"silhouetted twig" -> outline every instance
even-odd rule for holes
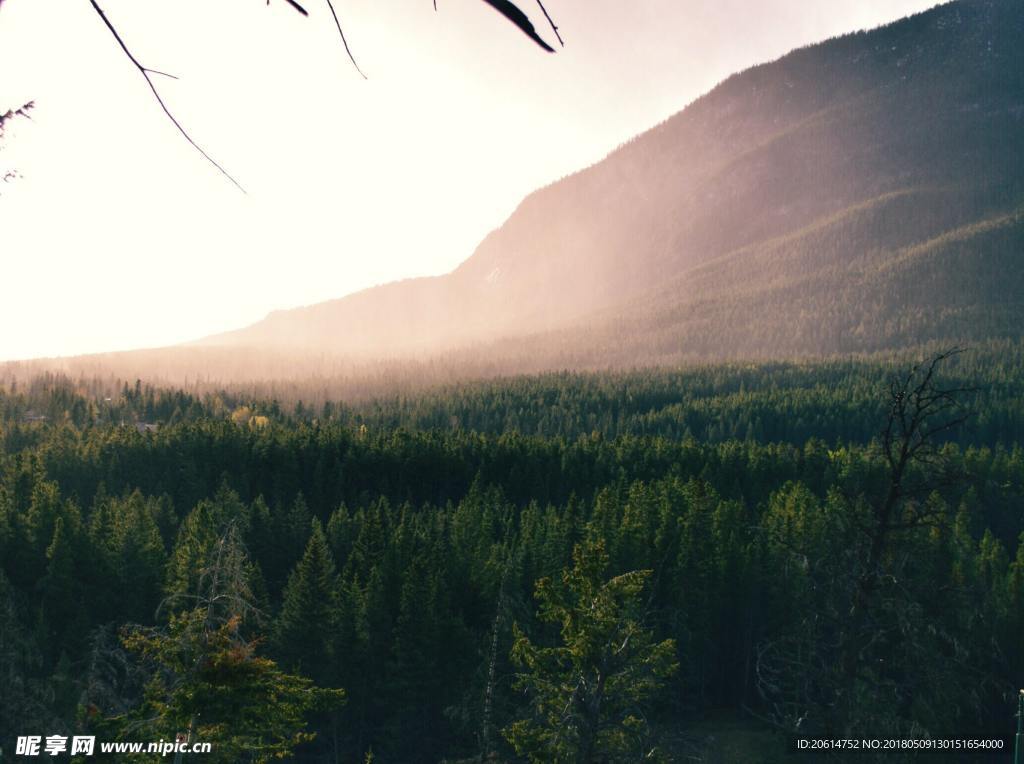
[[[483,0],[513,23],[531,39],[546,51],[555,52],[537,33],[535,28],[525,13],[509,0]]]
[[[158,70],[152,69],[147,67],[145,70],[146,72],[170,78],[171,79],[178,80],[179,78],[175,75],[165,72]]]
[[[293,0],[285,0],[285,1],[304,16],[308,16],[308,12],[298,3]],[[267,0],[267,4],[269,5],[269,0]]]
[[[558,28],[544,6],[542,0],[537,0],[538,6],[539,6],[552,29],[561,46],[564,47],[564,42],[559,33]]]
[[[362,71],[358,65],[349,47],[333,4],[332,0],[326,0],[327,4],[330,9],[346,52],[355,68],[364,79],[367,79],[366,75]]]
[[[167,117],[190,144],[208,161],[237,187],[244,192],[244,188],[217,162],[198,145],[174,116],[162,98],[150,77],[151,72],[167,76],[173,76],[147,68],[140,63],[129,49],[117,30],[109,20],[102,9],[95,0],[89,0],[91,5],[113,36],[124,53],[143,76],[157,101]]]

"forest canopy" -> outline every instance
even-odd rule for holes
[[[174,735],[195,710],[175,688],[199,687],[211,709],[250,679],[279,684],[284,724],[268,737],[303,760],[423,761],[580,755],[589,739],[624,760],[641,748],[667,760],[714,751],[713,730],[725,723],[739,744],[784,755],[789,734],[1006,737],[1024,657],[1019,636],[1024,625],[1024,465],[1019,357],[1002,349],[999,362],[982,350],[947,358],[930,379],[935,390],[958,390],[956,425],[929,438],[928,457],[893,466],[895,378],[913,402],[906,364],[872,361],[698,368],[497,380],[363,402],[267,400],[225,391],[204,394],[125,383],[47,377],[7,383],[0,398],[0,616],[5,643],[0,671],[11,680],[0,711],[3,730],[79,731],[124,738],[161,708],[146,734]],[[621,663],[598,716],[551,717],[551,676],[585,678],[602,663],[601,644],[634,633],[637,661]],[[233,679],[216,687],[174,666],[196,644]],[[199,721],[196,729],[226,752],[246,743]],[[203,610],[212,582],[231,594],[224,609]],[[588,596],[604,603],[594,621],[573,616]],[[288,694],[317,686],[318,702],[295,705]]]

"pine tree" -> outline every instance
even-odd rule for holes
[[[244,507],[236,494],[223,483],[212,500],[204,500],[198,503],[181,524],[173,551],[168,561],[165,588],[167,595],[173,598],[192,595],[196,593],[202,571],[208,567],[216,545],[228,525],[240,523],[244,525],[247,518]]]
[[[86,627],[84,606],[79,576],[81,555],[80,524],[77,511],[73,504],[69,504],[61,515],[56,518],[51,542],[46,550],[46,571],[39,583],[41,625],[44,631],[48,657],[53,661],[64,651],[72,647],[79,633]]]
[[[198,574],[194,594],[177,598],[179,602],[192,602],[196,606],[172,613],[165,628],[125,627],[121,639],[127,650],[142,659],[142,666],[151,672],[140,702],[129,711],[93,719],[96,731],[115,739],[130,740],[141,734],[153,740],[170,739],[188,730],[193,740],[212,743],[211,762],[262,761],[289,756],[297,746],[312,740],[316,734],[306,731],[308,715],[338,707],[344,700],[343,690],[318,689],[308,677],[286,673],[273,661],[257,654],[260,614],[254,604],[252,581],[256,568],[246,556],[237,522],[229,522],[223,534],[206,549],[205,564]]]
[[[302,557],[290,575],[284,591],[282,608],[273,632],[273,644],[284,665],[312,676],[318,681],[332,681],[336,672],[335,638],[339,619],[339,583],[334,561],[319,519],[311,522],[312,531]]]
[[[43,661],[36,641],[31,632],[21,620],[15,601],[15,592],[6,576],[0,570],[0,685],[4,688],[0,695],[0,729],[12,732],[19,729],[27,729],[45,722],[57,729],[52,720],[52,699],[48,695],[45,685],[38,677],[39,669]]]
[[[306,730],[306,718],[310,713],[340,705],[344,697],[343,691],[317,688],[309,677],[284,673],[273,661],[256,653],[256,642],[242,639],[242,619],[236,615],[211,628],[205,607],[172,616],[167,630],[134,630],[124,636],[125,648],[153,662],[159,669],[147,686],[143,704],[127,714],[105,721],[106,729],[121,740],[143,735],[153,740],[174,738],[176,734],[189,731],[193,740],[211,743],[212,752],[204,757],[213,762],[268,761],[290,755],[296,747],[313,739],[315,735]]]
[[[144,499],[140,492],[136,491],[124,500],[114,503],[117,519],[111,542],[116,554],[113,566],[120,602],[121,618],[133,621],[150,621],[159,602],[162,578],[166,563],[166,554],[155,515],[159,510],[159,501]]]
[[[22,575],[27,575],[36,580],[45,572],[47,556],[46,551],[52,542],[57,521],[61,514],[61,502],[59,486],[55,483],[38,479],[31,490],[31,499],[26,515],[25,525],[27,529],[28,541],[27,551],[30,555],[23,570],[17,571]]]
[[[652,571],[634,571],[605,580],[609,559],[602,540],[577,545],[573,552],[574,566],[563,572],[560,587],[547,578],[539,580],[536,587],[540,621],[561,625],[559,646],[549,647],[536,646],[516,625],[512,660],[523,668],[514,686],[530,695],[532,716],[516,721],[503,731],[520,755],[526,755],[533,762],[568,762],[586,764],[597,761],[622,761],[654,756],[647,739],[646,721],[636,712],[677,668],[673,640],[656,641],[653,632],[643,624],[643,591]]]
[[[448,614],[436,567],[429,564],[424,556],[416,555],[408,569],[408,576],[403,584],[392,638],[394,653],[390,667],[389,698],[388,709],[395,738],[402,737],[416,741],[415,747],[397,747],[398,758],[406,759],[429,752],[436,739],[436,731],[441,721],[437,712],[446,696],[441,657],[444,640],[454,641],[458,638],[454,628],[444,630],[443,625]]]

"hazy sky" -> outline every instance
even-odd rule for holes
[[[243,195],[189,146],[165,118],[143,81],[85,0],[5,0],[0,11],[0,113],[34,98],[33,120],[12,123],[0,145],[0,174],[15,168],[23,177],[0,185],[0,360],[164,345],[252,323],[273,309],[318,302],[396,278],[447,272],[470,255],[482,236],[501,223],[526,193],[597,160],[628,138],[669,116],[731,73],[827,37],[880,24],[935,5],[929,0],[544,0],[567,42],[554,56],[544,53],[480,0],[424,0],[334,0],[348,39],[368,81],[349,64],[324,2],[307,0],[308,19],[276,0],[100,0],[140,63],[178,76],[153,80],[183,125],[248,191]],[[555,42],[533,0],[521,0],[544,36]]]

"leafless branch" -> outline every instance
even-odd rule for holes
[[[564,47],[564,41],[561,37],[557,26],[547,11],[541,0],[537,0],[538,6],[539,6],[552,29],[561,46]],[[435,1],[436,6],[436,0]]]
[[[333,4],[332,0],[326,0],[327,4],[330,9],[343,44],[344,48],[357,72],[365,79],[367,78],[358,65],[349,47]]]
[[[145,68],[145,71],[150,73],[159,75],[167,77],[175,80],[179,79],[176,75],[170,74],[162,71],[149,68]]]
[[[167,117],[189,143],[209,162],[215,167],[238,188],[244,192],[244,188],[217,162],[204,150],[198,145],[175,117],[162,98],[149,74],[154,71],[142,65],[130,50],[115,27],[110,21],[96,0],[88,0],[93,8],[113,36],[124,53],[144,78],[155,98]]]
[[[513,3],[508,0],[483,0],[489,5],[518,27],[526,35],[547,52],[555,52],[538,34],[534,26],[524,12]]]
[[[293,0],[285,0],[287,3],[304,16],[308,17],[308,13],[303,6]],[[267,0],[267,4],[269,5],[269,0]]]

